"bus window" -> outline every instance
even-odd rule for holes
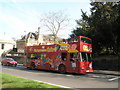
[[[78,42],[78,38],[76,38],[75,37],[74,42]]]
[[[70,64],[74,70],[76,67],[76,62],[78,59],[78,53],[70,53]]]
[[[73,43],[74,42],[72,38],[71,40],[70,38],[69,43]]]
[[[28,54],[28,58],[33,59],[38,59],[42,60],[46,58],[46,54],[44,53],[30,53],[32,54]]]
[[[34,59],[35,58],[35,54],[34,53],[30,53],[29,55],[28,53],[28,58],[30,59]]]
[[[86,53],[82,52],[81,53],[81,58],[82,60],[80,61],[87,61]]]
[[[90,62],[92,61],[92,57],[91,53],[87,53],[89,63]]]
[[[88,62],[91,61],[91,53],[80,52],[82,53],[80,53],[81,58],[81,62],[82,61]]]
[[[91,44],[92,42],[92,41],[86,38],[81,38],[81,41],[85,43]]]
[[[43,61],[46,57],[46,54],[45,53],[41,53],[41,58]]]
[[[78,58],[78,53],[70,53],[70,58]]]
[[[37,59],[44,60],[46,57],[46,53],[37,53],[37,55],[35,55],[39,58]]]
[[[78,37],[70,39],[67,41],[70,43],[78,42]]]
[[[67,53],[62,53],[62,60],[65,61],[67,60]]]
[[[31,54],[26,55],[27,58],[30,59],[31,59]]]

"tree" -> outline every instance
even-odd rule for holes
[[[99,53],[118,54],[119,51],[120,53],[119,43],[120,45],[120,38],[118,38],[120,34],[118,30],[119,30],[120,26],[120,2],[116,3],[110,2],[92,2],[91,5],[92,6],[91,11],[91,15],[86,15],[86,13],[82,11],[82,18],[80,20],[76,20],[77,23],[79,27],[77,27],[77,28],[73,30],[73,34],[70,36],[75,36],[82,35],[92,38],[93,42],[93,49],[94,53],[101,54]]]
[[[102,2],[100,3],[91,3],[92,6],[91,11],[91,16],[89,20],[89,23],[90,27],[94,27],[94,39],[96,42],[97,43],[99,42],[101,48],[98,50],[102,50],[100,51],[105,53],[106,52],[108,54],[118,54],[118,46],[119,44],[117,43],[119,38],[117,37],[119,36],[118,33],[115,32],[118,32],[119,29],[115,27],[119,26],[119,24],[114,24],[116,23],[118,18],[119,18],[120,12],[119,14],[119,9],[118,9],[120,2],[117,3],[113,2]],[[99,44],[97,44],[95,45],[94,43],[95,46]]]
[[[54,44],[57,40],[57,36],[60,30],[64,29],[64,26],[65,28],[68,24],[69,19],[68,19],[67,15],[66,15],[61,11],[57,11],[59,12],[49,12],[49,13],[44,15],[43,19],[40,20],[43,24],[48,30],[49,31],[53,34],[54,40]]]

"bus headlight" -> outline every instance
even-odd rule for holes
[[[89,64],[89,67],[92,68],[92,64]]]

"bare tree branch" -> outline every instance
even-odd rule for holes
[[[42,19],[40,21],[44,23],[44,26],[48,28],[49,32],[50,30],[51,32],[52,33],[54,37],[54,41],[56,41],[57,33],[58,35],[59,31],[63,29],[66,25],[65,23],[69,24],[68,23],[68,21],[69,21],[67,17],[63,12],[59,11],[57,12],[48,12],[50,13],[43,15],[46,16]]]

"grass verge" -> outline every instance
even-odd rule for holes
[[[69,90],[67,88],[63,88],[56,86],[51,85],[39,82],[38,82],[31,80],[22,78],[7,74],[3,73],[0,73],[1,76],[2,74],[2,86],[3,90],[5,88],[62,88],[60,89],[64,90],[62,89],[67,90],[65,89]]]

